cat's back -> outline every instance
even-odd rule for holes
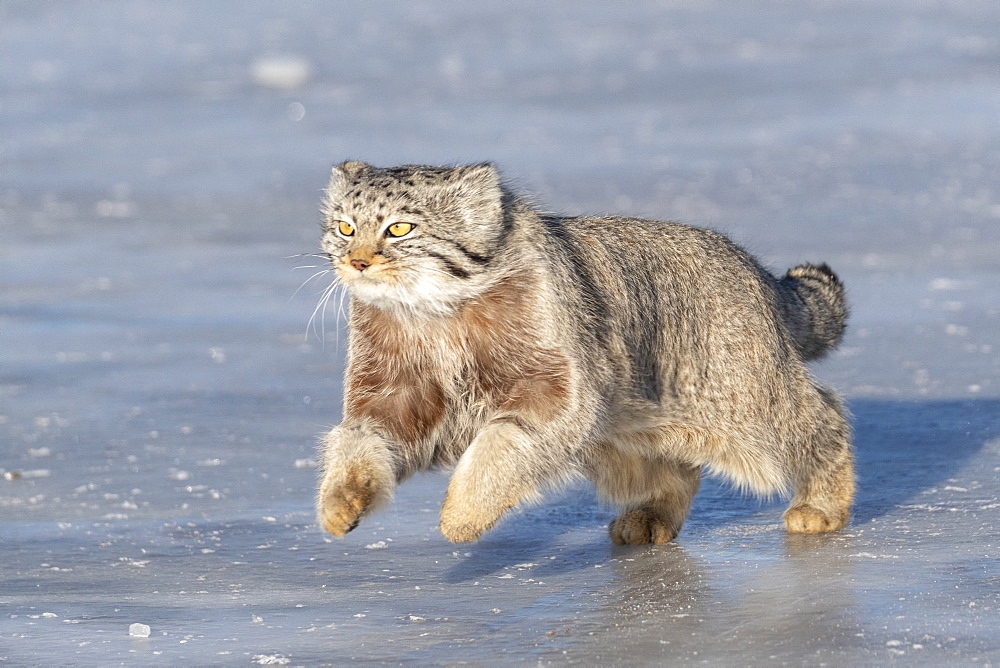
[[[661,290],[667,287],[710,294],[716,291],[738,288],[736,298],[738,293],[768,291],[771,276],[752,256],[723,235],[712,230],[675,222],[618,216],[593,216],[589,217],[551,217],[544,220],[551,246],[565,247],[565,256],[579,271],[592,273],[603,280],[622,284],[632,290]]]
[[[623,352],[636,365],[649,365],[654,357],[663,356],[716,366],[736,365],[752,346],[756,358],[783,359],[788,351],[787,331],[779,321],[774,279],[754,258],[718,232],[674,222],[612,216],[549,219],[547,223],[551,245],[560,250],[565,268],[557,271],[563,294],[574,294],[582,328],[606,332],[610,340],[620,341]],[[710,354],[694,355],[695,350]]]

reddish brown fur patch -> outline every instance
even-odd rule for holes
[[[548,360],[535,360],[533,367],[527,370],[522,378],[513,381],[505,393],[506,399],[499,407],[500,411],[505,414],[524,415],[539,420],[550,419],[566,406],[569,399],[569,391],[567,373],[568,362],[563,354],[552,352]]]
[[[392,316],[379,309],[356,302],[352,307],[352,336],[358,339],[352,343],[353,358],[348,371],[347,394],[345,405],[345,416],[354,419],[372,419],[385,427],[395,439],[405,443],[416,443],[426,439],[443,418],[446,407],[445,395],[439,377],[413,339],[405,336],[399,322]]]
[[[472,365],[475,372],[474,381],[489,403],[503,414],[538,420],[550,419],[567,406],[569,399],[569,360],[559,351],[534,348],[533,320],[535,316],[526,286],[531,282],[508,279],[464,309],[461,315],[466,343],[472,356]]]
[[[468,354],[468,358],[445,362],[448,368],[438,368],[440,351],[432,354],[428,342],[413,334],[413,329],[383,310],[358,302],[352,303],[352,339],[344,417],[352,419],[371,419],[384,426],[401,443],[419,443],[429,438],[444,418],[448,405],[446,386],[456,369],[467,364],[469,373],[457,379],[459,393],[477,395],[500,416],[520,417],[532,423],[553,418],[566,407],[570,399],[569,360],[562,352],[534,347],[533,316],[528,289],[523,282],[508,280],[464,307],[442,332],[457,355]]]
[[[353,375],[346,405],[347,416],[354,418],[370,418],[385,426],[397,440],[406,443],[415,443],[426,439],[443,417],[445,409],[444,394],[439,384],[414,374],[388,374],[377,368],[358,372]]]

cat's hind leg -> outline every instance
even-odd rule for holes
[[[839,402],[830,392],[820,389],[823,400],[823,406],[813,432],[806,442],[806,446],[795,462],[796,473],[794,478],[795,492],[793,500],[784,515],[784,521],[789,532],[816,533],[840,529],[847,525],[855,489],[854,467],[850,439],[850,429]]]
[[[664,458],[650,458],[620,451],[609,445],[597,448],[589,468],[599,496],[623,508],[619,514],[609,525],[609,535],[616,545],[639,545],[671,542],[679,533],[700,483],[700,467]]]

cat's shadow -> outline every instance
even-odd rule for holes
[[[862,524],[889,513],[896,507],[926,491],[948,482],[990,441],[1000,437],[1000,399],[940,400],[898,401],[866,399],[851,401],[849,407],[853,414],[858,494],[851,524]]]
[[[927,490],[948,482],[991,440],[1000,436],[1000,400],[897,401],[864,399],[850,402],[854,425],[858,493],[852,516],[852,525],[861,525],[888,513]],[[451,583],[479,579],[529,563],[536,578],[590,568],[638,548],[614,548],[606,532],[614,512],[597,504],[592,488],[583,483],[557,495],[550,495],[542,505],[517,511],[467,550],[470,555],[448,569],[444,578]],[[710,531],[751,521],[780,523],[786,501],[761,502],[732,492],[726,485],[707,478],[696,498],[684,533]]]
[[[598,504],[593,491],[587,484],[581,483],[557,494],[549,495],[542,504],[514,511],[494,529],[467,549],[468,556],[448,569],[445,578],[450,584],[480,579],[507,570],[530,566],[534,577],[564,573],[606,562],[611,544],[607,536],[607,524],[613,516],[613,512]]]

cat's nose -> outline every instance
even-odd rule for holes
[[[355,258],[350,260],[350,265],[359,271],[363,271],[370,266],[370,262],[359,258]]]

